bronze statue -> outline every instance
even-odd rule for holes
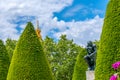
[[[95,69],[96,59],[96,45],[91,42],[93,41],[89,41],[87,44],[86,49],[88,54],[84,56],[84,58],[88,65],[88,70],[94,70]]]

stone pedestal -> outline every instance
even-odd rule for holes
[[[94,79],[95,75],[94,77],[94,71],[86,71],[86,80],[94,80],[95,78]]]

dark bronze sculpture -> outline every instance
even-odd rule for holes
[[[96,59],[96,45],[91,42],[93,41],[89,41],[87,44],[86,49],[88,54],[84,56],[84,58],[88,65],[88,70],[94,70],[95,69]]]

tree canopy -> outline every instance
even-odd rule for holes
[[[0,40],[0,80],[6,80],[9,67],[9,63],[10,64],[8,55],[5,45],[4,45],[2,40]]]
[[[6,40],[6,45],[5,45],[8,53],[10,62],[11,62],[11,61],[13,54],[17,41],[15,40],[13,40],[9,38]]]
[[[72,42],[74,41],[72,40],[67,39],[66,35],[61,35],[60,40],[59,38],[58,42],[55,42],[52,38],[48,37],[46,37],[46,39],[44,41],[44,46],[45,52],[48,58],[51,65],[51,68],[53,72],[54,77],[55,75],[56,80],[72,80],[72,75],[74,70],[74,66],[76,61],[76,58],[79,53],[81,49],[82,48],[78,45]]]

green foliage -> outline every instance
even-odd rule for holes
[[[10,62],[11,62],[11,61],[13,54],[17,41],[15,40],[11,40],[9,37],[6,41],[6,45],[5,45],[8,53]]]
[[[76,59],[76,57],[81,49],[81,47],[74,43],[73,44],[73,40],[68,40],[66,37],[66,35],[62,35],[56,44],[55,42],[54,42],[52,38],[46,37],[46,39],[44,41],[44,45],[45,53],[46,53],[48,58],[51,65],[51,68],[53,72],[54,77],[55,75],[56,80],[72,80],[72,76],[73,72]]]
[[[50,62],[52,67],[52,64],[53,56],[56,52],[56,44],[53,39],[48,37],[47,35],[45,39],[43,42],[44,46],[43,44],[44,48],[44,50],[46,54],[49,61],[49,64]]]
[[[76,57],[81,49],[82,48],[77,45],[73,43],[73,40],[68,40],[66,37],[66,35],[61,35],[60,40],[59,40],[56,48],[57,52],[57,55],[59,56],[55,57],[57,61],[56,60],[57,64],[56,62],[57,66],[56,68],[57,70],[56,74],[57,80],[72,80],[72,76],[73,72],[76,59]]]
[[[7,51],[1,39],[0,42],[0,80],[6,80],[9,67],[9,63],[10,65],[9,60],[9,59]]]
[[[49,67],[45,54],[44,54],[42,46],[37,36],[33,27],[32,23],[29,22],[26,27],[24,31],[20,37],[20,38],[16,46],[12,59],[9,70],[7,78],[7,80],[53,80],[52,74],[49,68]]]
[[[109,80],[110,76],[115,73],[111,66],[114,62],[119,61],[120,61],[120,30],[119,32],[120,28],[120,21],[119,23],[120,19],[120,0],[110,0],[109,4],[108,4],[105,18],[103,27],[100,41],[99,50],[97,56],[97,61],[95,73],[95,80]]]
[[[99,46],[99,41],[96,40],[93,42],[96,46],[98,52]]]
[[[75,64],[73,76],[72,80],[86,80],[86,71],[88,67],[84,59],[84,57],[87,53],[85,49],[82,49],[77,57],[77,60]]]

